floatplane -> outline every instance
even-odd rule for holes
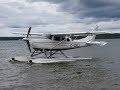
[[[31,53],[31,56],[29,57],[23,56],[25,57],[16,57],[12,58],[12,60],[17,61],[26,61],[30,63],[48,63],[63,62],[79,60],[84,59],[93,59],[91,58],[83,58],[77,57],[77,58],[69,56],[68,56],[62,51],[73,49],[85,47],[94,45],[98,45],[103,46],[107,44],[107,42],[101,41],[96,41],[95,39],[96,35],[101,34],[105,34],[110,32],[98,31],[98,26],[96,26],[93,31],[88,32],[84,32],[68,33],[53,33],[49,34],[37,33],[30,33],[31,31],[31,26],[28,30],[27,34],[23,33],[12,33],[15,34],[19,34],[26,35],[26,37],[22,39],[25,41],[26,41],[28,48]],[[59,54],[63,55],[65,57],[60,58],[54,57],[59,51]],[[34,58],[36,56],[40,54],[44,54],[44,57]],[[80,36],[86,36],[83,38],[77,38]],[[32,36],[38,36],[36,37],[30,37]],[[40,38],[42,36],[44,36],[44,38]],[[38,37],[39,35],[40,37]],[[31,49],[32,47],[32,51]]]

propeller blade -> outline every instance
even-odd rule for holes
[[[31,52],[30,44],[29,40],[25,41],[27,42],[27,45],[30,52]]]
[[[31,52],[30,44],[29,40],[29,36],[31,29],[31,27],[29,27],[28,32],[26,38],[23,38],[23,40],[27,42],[27,45],[30,52]]]
[[[31,27],[29,27],[27,35],[26,39],[27,38],[28,38],[29,35],[31,30]]]

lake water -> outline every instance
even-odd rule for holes
[[[120,89],[120,39],[103,39],[100,41],[106,41],[109,43],[103,47],[99,46],[94,46],[81,48],[73,50],[66,51],[65,53],[68,55],[72,56],[89,57],[93,57],[93,59],[91,60],[82,60],[71,62],[64,63],[44,64],[32,64],[32,65],[25,63],[12,63],[8,61],[12,58],[11,57],[26,55],[30,55],[26,46],[26,43],[23,41],[0,41],[0,90],[78,90],[82,89],[87,90],[92,90],[101,89],[106,90]]]

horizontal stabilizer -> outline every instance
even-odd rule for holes
[[[72,35],[84,36],[87,35],[93,35],[106,34],[120,34],[120,32],[116,32],[102,31],[92,31],[88,32],[76,32],[62,33],[52,33],[49,35],[58,36],[64,36],[69,35],[67,36]]]
[[[107,44],[107,42],[101,41],[94,41],[90,42],[87,42],[88,45],[98,45],[103,46]]]

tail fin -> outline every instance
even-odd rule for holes
[[[96,36],[95,34],[90,34],[92,35],[88,35],[87,37],[82,39],[83,41],[87,42],[94,41]],[[93,30],[93,32],[98,30],[98,25],[96,25],[96,26]]]

